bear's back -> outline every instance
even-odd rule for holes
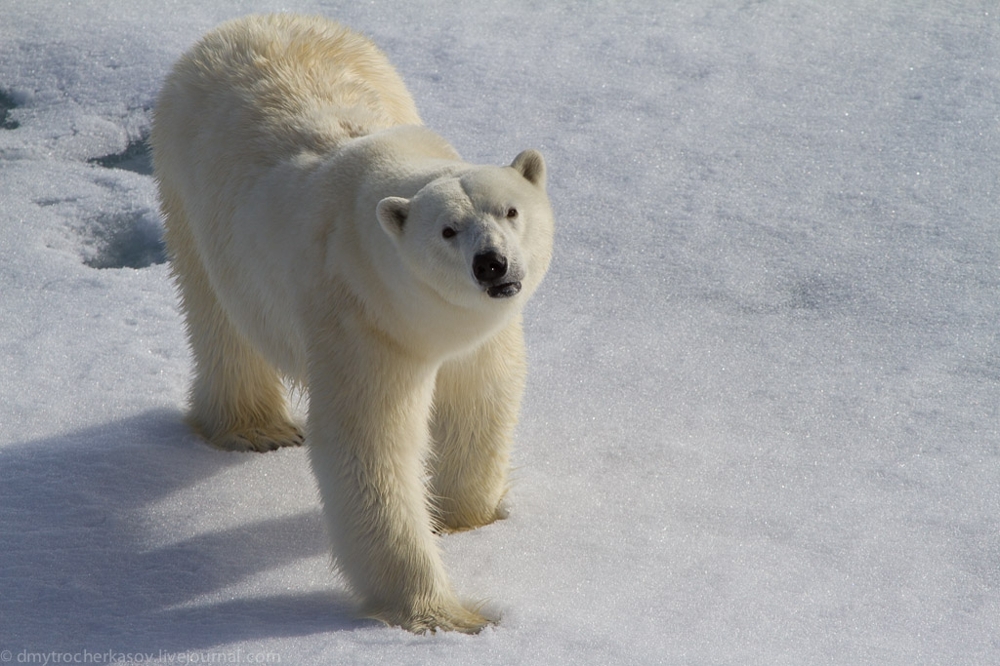
[[[335,149],[348,140],[397,125],[418,125],[422,123],[411,96],[384,54],[368,38],[324,18],[274,14],[247,17],[229,21],[207,35],[179,61],[165,83],[157,110],[158,121],[174,126],[174,133],[191,133],[187,145],[200,147],[198,159],[214,153],[231,165],[235,159],[265,166],[304,152],[323,154]],[[178,156],[183,163],[191,164],[190,156]]]

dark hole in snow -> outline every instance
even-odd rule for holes
[[[90,267],[99,269],[128,267],[137,269],[167,262],[167,258],[165,246],[162,239],[162,227],[154,214],[141,212],[111,214],[95,218],[86,228],[84,235],[89,237],[83,263]]]
[[[7,90],[0,89],[0,129],[11,130],[16,129],[20,126],[17,121],[8,118],[8,112],[18,106],[12,96]]]
[[[152,175],[153,169],[151,151],[147,138],[141,138],[130,142],[123,152],[103,156],[89,159],[88,163],[95,164],[102,167],[126,170],[145,175]]]

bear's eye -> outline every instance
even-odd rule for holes
[[[450,239],[454,237],[457,233],[455,229],[449,226],[443,228],[441,235],[445,239]]]
[[[517,217],[518,213],[517,209],[513,207],[511,207],[507,209],[506,214],[506,218],[511,219]]]

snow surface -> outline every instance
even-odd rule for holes
[[[1000,662],[1000,180],[1000,11],[992,1],[682,2],[414,2],[5,0],[0,15],[0,650],[16,664],[34,655],[148,653],[162,661],[277,656],[285,664],[983,664]],[[211,451],[181,421],[190,362],[163,254],[155,194],[142,144],[159,84],[180,53],[221,20],[265,9],[323,13],[369,34],[386,50],[408,82],[426,121],[472,161],[502,164],[529,145],[546,153],[559,230],[553,270],[526,313],[531,371],[519,432],[509,520],[442,540],[455,588],[502,614],[501,623],[477,636],[416,636],[354,617],[341,583],[330,572],[316,493],[303,450],[244,456]]]

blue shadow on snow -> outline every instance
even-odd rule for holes
[[[149,546],[148,525],[155,516],[150,507],[231,467],[243,464],[254,454],[229,454],[213,450],[192,437],[178,412],[158,410],[117,422],[0,449],[0,647],[13,653],[76,650],[163,653],[187,652],[247,640],[298,636],[358,628],[370,622],[354,619],[347,595],[337,590],[229,600],[211,605],[200,604],[195,600],[273,568],[328,552],[319,509],[293,516],[249,522],[232,529],[200,535],[171,545]]]

